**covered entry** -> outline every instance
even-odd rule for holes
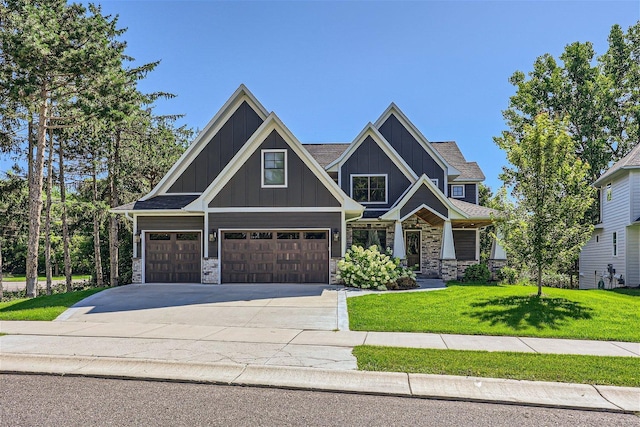
[[[145,283],[200,283],[201,279],[201,232],[146,232],[145,237]]]
[[[329,283],[329,235],[328,230],[230,230],[221,232],[221,283]]]

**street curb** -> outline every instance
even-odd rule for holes
[[[210,363],[189,363],[158,360],[76,356],[55,356],[2,353],[0,357],[0,373],[52,374],[57,375],[126,379],[186,382],[306,390],[463,401],[625,413],[640,413],[640,388],[601,386],[561,383],[525,381],[503,379],[360,371],[345,371],[295,367]]]

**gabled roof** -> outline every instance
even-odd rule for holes
[[[438,151],[433,148],[428,140],[406,116],[393,101],[377,120],[374,125],[378,129],[382,126],[391,115],[394,115],[398,120],[407,130],[422,146],[440,166],[446,171],[448,176],[455,176],[460,175],[460,171],[446,160],[444,158]]]
[[[347,149],[350,144],[346,143],[304,143],[303,146],[319,164],[324,168],[338,158]]]
[[[141,200],[116,207],[111,210],[115,211],[124,211],[157,210],[180,210],[197,198],[197,195],[162,195],[152,197],[146,200]]]
[[[198,135],[187,149],[171,168],[158,184],[145,196],[140,200],[146,200],[155,196],[164,194],[205,147],[209,141],[220,129],[240,106],[246,101],[254,110],[262,120],[266,119],[269,113],[248,89],[242,83],[237,90],[230,97],[218,112]]]
[[[487,219],[491,218],[491,215],[498,215],[499,213],[497,210],[482,206],[460,200],[459,199],[449,198],[450,203],[457,207],[461,211],[465,213],[468,217],[468,219]]]
[[[398,200],[389,210],[389,211],[380,217],[381,219],[392,220],[402,220],[400,212],[402,208],[421,187],[424,186],[428,188],[449,210],[449,219],[468,219],[469,215],[452,203],[450,199],[444,196],[437,186],[432,182],[430,178],[423,174]],[[431,210],[426,204],[424,207]]]
[[[403,174],[407,177],[410,182],[414,182],[418,177],[412,169],[390,144],[380,133],[372,123],[368,123],[365,127],[343,153],[335,160],[324,168],[328,171],[337,171],[340,166],[346,162],[349,158],[368,137],[371,137],[373,141],[377,144],[394,163]]]
[[[640,168],[640,144],[637,144],[628,154],[613,165],[602,175],[594,183],[595,186],[599,186],[605,183],[606,180],[612,178],[613,175],[623,170],[630,169],[635,169]]]
[[[278,117],[272,111],[263,123],[254,133],[240,150],[200,196],[184,208],[187,211],[203,212],[207,210],[209,202],[222,190],[227,183],[272,132],[277,131],[284,140],[341,204],[344,210],[353,214],[359,215],[364,211],[364,207],[346,195],[302,145]]]
[[[476,162],[467,162],[455,141],[435,142],[431,141],[431,146],[437,150],[446,161],[460,171],[460,175],[456,177],[453,181],[484,181],[485,176],[479,166]]]

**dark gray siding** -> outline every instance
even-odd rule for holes
[[[456,199],[465,201],[466,202],[476,204],[476,184],[453,184],[454,185],[464,185],[465,187],[465,197],[463,198],[456,198]],[[448,184],[448,193],[449,197],[452,197],[451,186],[452,184]]]
[[[270,229],[274,230],[281,229],[292,229],[309,228],[336,229],[341,230],[341,213],[337,212],[288,212],[253,212],[209,213],[209,227],[214,230],[230,228],[235,229]],[[330,237],[332,252],[332,257],[341,257],[341,249],[340,242],[336,242]],[[209,243],[209,257],[218,257],[218,243]]]
[[[263,122],[256,112],[244,101],[237,110],[212,138],[207,145],[169,189],[167,193],[187,193],[204,191],[256,130]]]
[[[409,132],[398,120],[393,113],[378,130],[414,171],[419,176],[425,174],[432,179],[438,179],[438,185],[440,189],[444,194],[444,171],[436,162],[425,150],[424,148]]]
[[[423,185],[422,185],[407,202],[401,209],[401,218],[407,215],[419,206],[423,204],[427,205],[437,212],[446,217],[448,217],[448,208],[436,197],[432,191]]]
[[[472,260],[476,259],[476,230],[453,230],[454,242],[455,249],[456,255],[456,259],[465,261]]]
[[[204,227],[204,216],[137,216],[137,231],[144,231],[149,230],[158,231],[189,230],[194,230],[203,231]],[[141,242],[138,245],[138,253],[141,257]],[[204,240],[207,237],[203,237]]]
[[[409,186],[410,182],[395,164],[371,137],[367,137],[342,166],[340,171],[341,175],[341,186],[343,190],[347,195],[351,195],[351,174],[387,174],[388,199],[386,204],[367,204],[371,209],[387,208],[394,204],[396,200],[400,197]]]
[[[229,181],[210,203],[209,207],[339,207],[340,203],[294,151],[289,146],[278,133],[274,130]],[[261,149],[287,149],[288,188],[261,188]]]

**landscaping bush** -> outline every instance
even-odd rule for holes
[[[490,272],[486,264],[481,263],[469,266],[465,271],[463,280],[466,282],[487,282],[490,280],[491,276]]]
[[[346,286],[368,289],[386,290],[389,289],[409,289],[417,286],[415,283],[415,273],[409,269],[401,266],[399,258],[392,258],[390,254],[380,253],[377,245],[373,245],[366,249],[360,246],[354,245],[347,252],[344,259],[338,262],[338,270],[337,279]]]
[[[517,270],[511,267],[505,266],[498,271],[498,280],[503,284],[514,285],[518,282],[519,275]]]

